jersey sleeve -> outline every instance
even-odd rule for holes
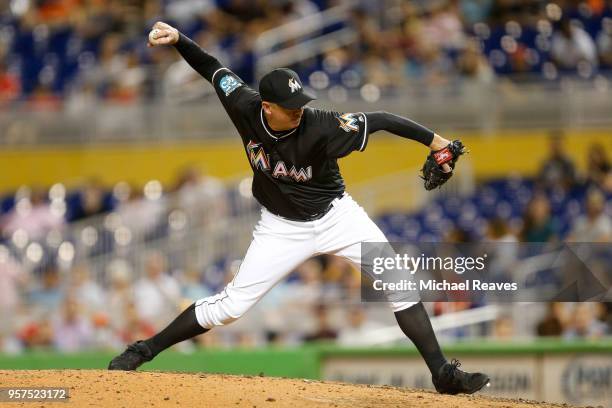
[[[222,104],[232,119],[237,119],[239,115],[246,111],[253,101],[259,99],[259,94],[247,85],[239,77],[226,67],[223,67],[216,70],[213,74],[211,80],[213,86]]]
[[[368,139],[367,116],[363,113],[352,113],[324,112],[323,117],[327,131],[327,153],[328,157],[339,158],[346,156],[354,151],[364,151],[367,145]]]

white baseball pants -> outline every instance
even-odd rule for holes
[[[388,242],[382,232],[366,213],[346,192],[343,197],[335,200],[327,214],[319,220],[303,222],[287,220],[262,209],[261,218],[255,228],[252,241],[238,271],[232,280],[221,293],[198,300],[195,309],[197,320],[202,327],[207,328],[228,324],[238,319],[253,306],[274,286],[304,261],[315,255],[325,253],[343,257],[354,263],[357,267],[361,267],[361,242]],[[408,308],[417,302],[394,301],[390,303],[394,312]]]

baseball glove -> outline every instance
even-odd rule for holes
[[[440,187],[452,177],[455,164],[459,157],[466,152],[465,148],[460,140],[454,140],[444,148],[440,150],[431,152],[428,156],[421,170],[423,175],[421,177],[424,181],[424,186],[426,190],[431,190]],[[446,173],[443,169],[444,164],[447,164],[452,169]]]

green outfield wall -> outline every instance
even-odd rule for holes
[[[262,373],[271,376],[306,378],[319,378],[319,369],[318,350],[306,348],[294,349],[261,349],[201,350],[191,353],[182,353],[174,351],[169,351],[161,354],[152,362],[145,366],[146,370],[176,371],[258,375]],[[16,356],[0,356],[0,369],[105,369],[110,359],[117,353],[96,352],[69,354],[62,354],[47,352],[34,352]]]
[[[409,346],[399,347],[344,348],[333,345],[317,345],[295,348],[220,349],[200,350],[191,353],[183,353],[171,350],[163,353],[145,366],[146,370],[180,371],[193,372],[212,372],[234,374],[259,375],[318,379],[322,377],[322,369],[326,359],[337,358],[366,359],[371,358],[409,358],[418,356],[416,349]],[[474,356],[501,356],[505,357],[523,355],[531,356],[574,354],[608,354],[612,357],[612,339],[596,341],[567,342],[555,340],[542,340],[534,342],[517,343],[481,342],[457,343],[444,347],[445,353],[451,357]],[[16,356],[0,355],[0,369],[104,369],[115,353],[103,352],[94,352],[70,354],[62,354],[51,352],[31,352]]]

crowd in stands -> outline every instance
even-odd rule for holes
[[[231,256],[220,259],[202,258],[201,251],[222,237],[224,226],[210,240],[198,234],[234,213],[258,209],[251,198],[242,197],[238,190],[190,168],[179,175],[177,183],[165,191],[160,182],[150,182],[139,190],[121,182],[111,190],[95,180],[70,192],[60,184],[47,189],[22,190],[6,194],[0,203],[0,350],[13,353],[45,347],[69,352],[93,348],[114,349],[161,329],[170,319],[194,300],[219,292],[236,271],[240,261]],[[535,180],[506,179],[482,183],[471,197],[439,197],[417,214],[385,214],[375,219],[392,242],[562,242],[612,242],[612,170],[606,147],[594,144],[588,151],[588,167],[580,171],[566,152],[562,135],[557,132],[550,136],[550,152]],[[340,344],[357,345],[366,337],[358,335],[381,325],[371,308],[372,304],[361,304],[360,273],[344,260],[331,256],[318,256],[300,266],[264,298],[246,320],[261,330],[241,329],[242,320],[231,326],[238,329],[212,331],[199,339],[203,344],[229,345],[298,344],[319,340],[337,340]],[[516,335],[559,336],[566,339],[595,338],[612,333],[610,303],[556,303],[525,333],[517,328],[511,316],[502,316],[476,333],[506,340]],[[470,302],[430,303],[430,310],[435,316],[479,306]],[[473,336],[473,331],[455,330],[444,334],[452,338]],[[131,242],[141,238],[144,245],[134,247]],[[197,236],[179,233],[192,229]],[[238,196],[244,201],[239,207],[235,202]]]
[[[335,88],[335,96],[370,84],[389,92],[412,80],[432,85],[467,79],[489,84],[497,77],[512,74],[516,77],[555,80],[566,74],[588,79],[612,69],[612,2],[608,0],[446,0],[424,1],[393,0],[375,1],[321,0],[137,0],[115,1],[91,0],[0,0],[0,106],[24,104],[30,109],[48,110],[59,109],[66,103],[77,105],[100,99],[118,103],[137,103],[168,94],[174,89],[185,95],[195,94],[190,84],[195,75],[186,64],[176,64],[178,54],[168,48],[146,48],[147,32],[155,21],[164,20],[173,24],[227,64],[248,83],[256,82],[254,43],[259,34],[267,30],[343,3],[349,5],[345,21],[338,26],[352,28],[357,34],[357,41],[292,65],[312,87],[321,90]]]
[[[512,177],[481,183],[473,194],[468,197],[438,197],[422,211],[411,214],[386,214],[379,219],[379,223],[391,241],[416,240],[427,242],[468,242],[485,239],[497,242],[607,242],[610,238],[610,200],[612,196],[612,176],[605,146],[600,144],[590,146],[587,159],[588,165],[584,172],[578,172],[573,161],[565,150],[562,132],[552,132],[548,157],[542,164],[537,177],[532,180]]]

